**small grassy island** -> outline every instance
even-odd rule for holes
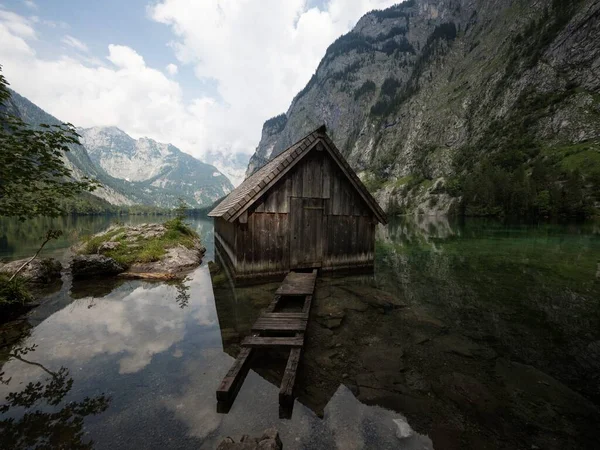
[[[75,249],[76,254],[71,265],[74,278],[82,278],[86,276],[119,274],[136,278],[175,279],[182,273],[200,264],[205,249],[201,246],[200,236],[185,223],[180,216],[161,224],[146,224],[135,226],[116,225],[103,232],[84,239]]]
[[[90,237],[84,240],[84,245],[81,254],[96,254],[101,253],[112,258],[123,266],[128,267],[135,263],[147,263],[157,261],[164,257],[168,249],[180,245],[192,250],[199,240],[198,234],[177,217],[160,225],[144,225],[135,227],[127,226],[115,226],[104,232]],[[164,230],[163,235],[159,234]]]

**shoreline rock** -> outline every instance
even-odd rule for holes
[[[71,270],[73,279],[78,279],[90,277],[117,275],[125,271],[124,267],[118,263],[112,258],[103,255],[95,254],[90,255],[75,255],[72,260],[71,265]]]
[[[57,260],[53,258],[40,258],[34,260],[27,265],[19,275],[19,276],[28,280],[29,282],[37,284],[50,284],[61,279],[62,264]],[[0,273],[11,275],[19,269],[30,257],[18,260],[9,262],[5,264],[0,264]]]

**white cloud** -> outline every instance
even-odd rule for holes
[[[0,9],[0,22],[12,35],[25,39],[35,39],[37,36],[30,20],[17,14],[6,10]],[[5,42],[3,41],[3,47],[5,46]]]
[[[82,52],[89,52],[89,49],[86,44],[72,36],[68,35],[66,35],[62,38],[61,42],[73,48]]]
[[[171,63],[166,66],[166,70],[169,75],[173,76],[177,74],[178,72],[178,66],[172,63]]]
[[[376,7],[384,7],[395,2],[373,0],[353,1],[332,0],[324,11],[315,8],[307,9],[305,0],[292,0],[284,2],[277,0],[248,0],[243,2],[225,1],[164,0],[151,8],[150,15],[155,20],[169,25],[178,38],[172,45],[180,62],[184,64],[193,64],[197,77],[217,79],[220,97],[227,103],[226,111],[217,111],[207,133],[220,145],[219,136],[234,137],[238,147],[242,149],[253,148],[258,142],[263,121],[286,110],[292,98],[308,81],[331,42],[341,34],[348,31],[364,13]],[[229,125],[224,130],[223,123]]]
[[[33,10],[37,10],[38,8],[37,4],[32,0],[23,0],[23,3],[29,8]]]
[[[331,0],[322,11],[316,8],[307,9],[305,0],[267,0],[223,1],[163,0],[148,9],[151,18],[170,27],[176,39],[170,44],[181,64],[191,64],[198,78],[218,81],[218,98],[186,98],[181,85],[169,77],[175,69],[159,70],[148,66],[143,57],[132,48],[114,43],[108,46],[108,55],[101,55],[113,64],[100,65],[81,56],[77,59],[58,54],[49,58],[42,58],[35,53],[37,23],[0,9],[0,56],[5,74],[14,89],[60,119],[82,126],[116,125],[135,137],[148,136],[162,142],[169,142],[198,157],[212,149],[251,153],[258,142],[263,121],[286,110],[293,97],[308,81],[330,43],[341,34],[347,32],[367,10],[389,6],[395,0]]]
[[[110,44],[109,47],[109,54],[108,59],[116,66],[121,69],[126,69],[138,71],[143,71],[146,67],[143,57],[134,50],[126,46]]]

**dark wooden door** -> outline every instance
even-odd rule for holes
[[[291,268],[302,268],[321,267],[323,259],[324,247],[324,242],[326,234],[325,229],[324,199],[310,198],[291,197],[290,210],[290,260]]]

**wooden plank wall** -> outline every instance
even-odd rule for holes
[[[235,254],[236,274],[271,273],[284,272],[290,270],[291,197],[302,197],[306,199],[323,199],[324,213],[327,219],[322,221],[325,228],[321,241],[323,241],[323,268],[334,269],[340,266],[346,268],[358,265],[362,266],[372,264],[374,256],[374,244],[375,220],[369,208],[347,179],[343,173],[324,151],[313,151],[274,186],[248,211],[248,224],[242,224],[237,221],[232,224],[219,219],[215,219],[215,230]],[[308,250],[307,260],[315,252]],[[313,201],[309,201],[306,205],[312,205]]]
[[[253,213],[249,215],[247,225],[239,225],[236,235],[237,266],[236,270],[237,274],[258,273],[275,273],[289,271],[289,233],[288,214],[272,213]]]

